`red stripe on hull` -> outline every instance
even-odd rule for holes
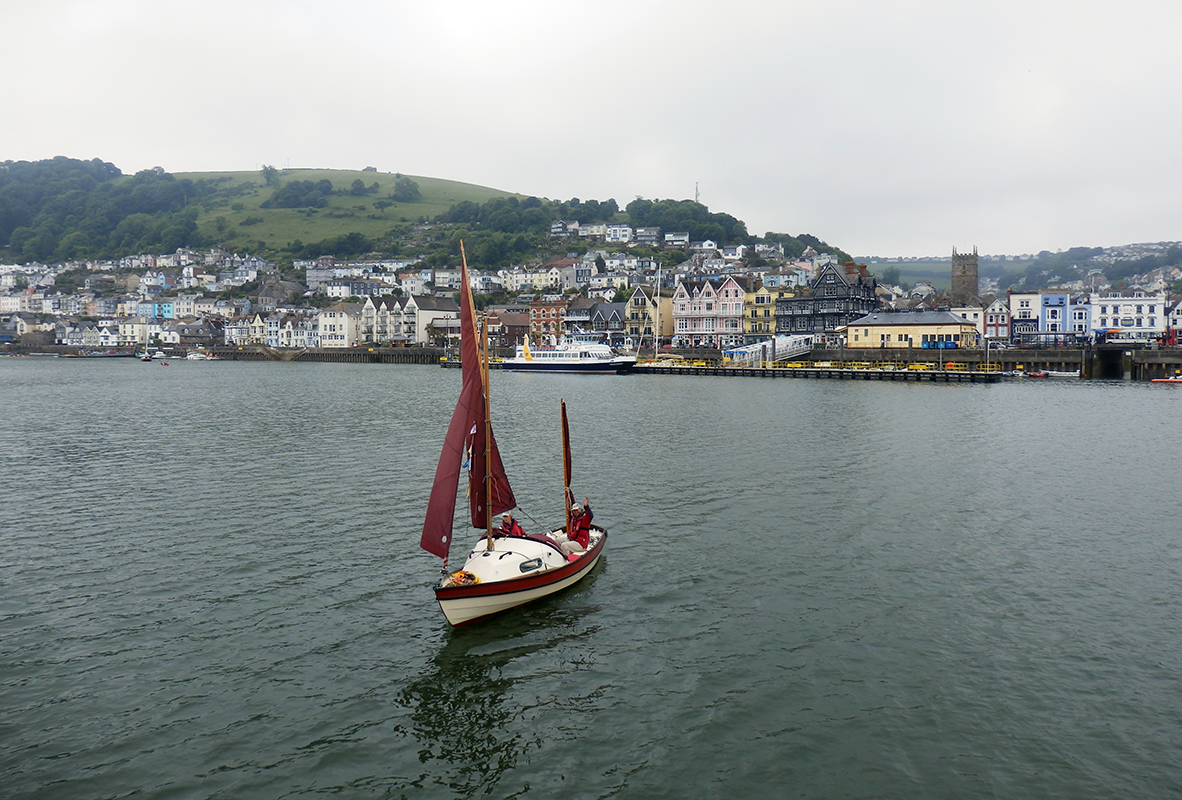
[[[555,570],[505,581],[501,581],[464,586],[442,587],[435,587],[436,598],[442,606],[445,601],[479,597],[506,596],[538,589],[562,582],[574,576],[581,580],[594,565],[602,552],[607,540],[607,534],[605,530],[597,545],[577,560]],[[458,627],[479,621],[548,595],[548,594],[525,600],[520,603],[489,614],[464,621],[454,625]]]

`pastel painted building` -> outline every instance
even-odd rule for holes
[[[721,280],[679,281],[673,294],[674,345],[682,347],[726,348],[743,344],[744,333],[743,318],[746,293],[746,286],[733,276]]]
[[[850,349],[864,348],[885,349],[950,349],[973,348],[978,347],[978,333],[975,325],[962,317],[947,311],[922,311],[893,313],[881,312],[869,314],[850,322],[846,330],[846,347]]]
[[[746,343],[753,343],[773,337],[776,332],[775,302],[779,292],[759,283],[753,282],[745,296],[744,315],[744,336]]]

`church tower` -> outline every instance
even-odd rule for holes
[[[975,245],[971,254],[959,254],[954,246],[952,253],[951,282],[951,293],[955,299],[965,301],[978,296],[978,256],[977,249]]]

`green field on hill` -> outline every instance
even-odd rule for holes
[[[278,182],[267,186],[261,172],[209,172],[175,173],[176,178],[217,183],[216,194],[198,200],[197,224],[201,233],[228,246],[249,249],[281,249],[296,240],[308,243],[355,232],[377,240],[392,230],[437,216],[459,202],[468,201],[481,204],[494,197],[521,196],[514,193],[461,182],[406,175],[418,185],[422,197],[416,202],[392,202],[397,174],[351,170],[285,169],[278,171]],[[324,208],[263,208],[262,204],[281,186],[292,181],[316,181],[329,180],[334,190]],[[356,179],[368,187],[376,183],[378,190],[359,196],[347,194]],[[390,206],[382,208],[375,205],[379,201],[389,202]]]

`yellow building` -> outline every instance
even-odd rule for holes
[[[761,282],[754,282],[745,294],[744,313],[744,327],[745,341],[754,342],[774,336],[776,332],[776,299],[779,295],[778,291],[763,286]]]
[[[849,323],[846,329],[846,348],[902,349],[951,349],[974,348],[978,347],[978,333],[975,325],[962,318],[947,311],[920,311],[895,313],[879,312],[866,315]]]

